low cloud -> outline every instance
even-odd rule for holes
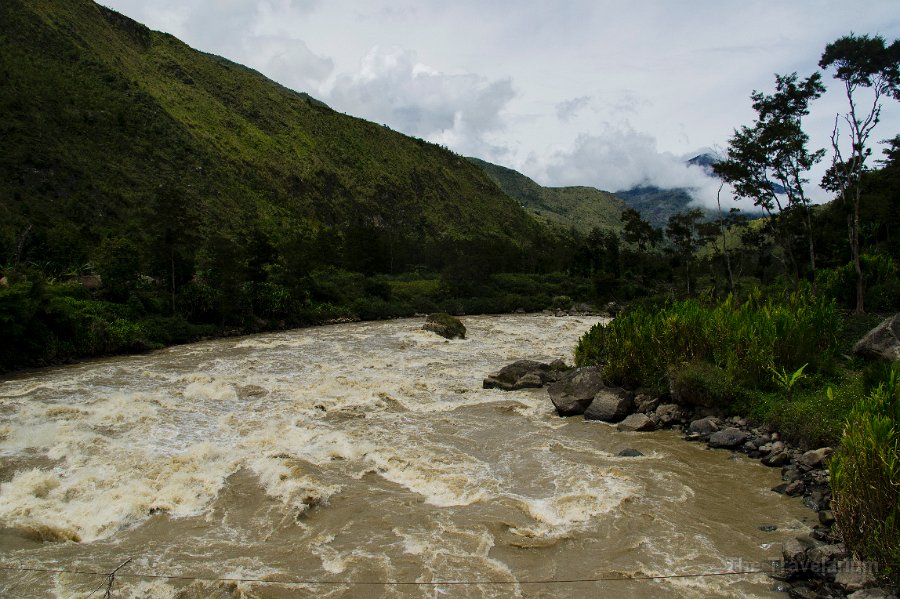
[[[472,73],[447,74],[420,63],[415,53],[398,48],[384,49],[375,46],[365,57],[358,72],[352,75],[340,75],[322,98],[336,109],[387,125],[403,133],[446,145],[463,154],[496,157],[505,153],[505,148],[490,142],[491,134],[506,128],[502,112],[515,95],[510,79],[491,80]]]
[[[582,97],[573,98],[559,103],[555,106],[557,118],[561,121],[567,122],[577,116],[580,111],[589,106],[591,100],[591,96],[580,96]]]
[[[581,134],[570,148],[556,150],[544,158],[532,155],[523,167],[545,185],[558,186],[588,185],[612,192],[628,190],[640,186],[652,186],[664,189],[679,188],[687,190],[693,197],[696,205],[715,209],[720,180],[708,175],[701,167],[688,164],[687,160],[695,155],[682,156],[659,151],[654,137],[628,128],[609,127],[597,134]],[[746,203],[735,203],[727,186],[722,192],[722,204],[725,209],[735,206],[750,208]]]

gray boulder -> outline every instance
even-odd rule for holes
[[[689,426],[689,432],[698,434],[703,436],[712,434],[719,431],[719,419],[714,417],[708,417],[692,421]]]
[[[622,450],[616,454],[619,457],[641,457],[645,455],[638,450],[632,448],[628,448]]]
[[[804,453],[795,461],[806,470],[810,470],[823,467],[825,461],[831,454],[833,450],[829,447],[827,447],[809,451]]]
[[[641,432],[652,431],[656,429],[656,425],[646,414],[640,413],[628,415],[622,422],[617,425],[617,430],[624,432]]]
[[[709,442],[710,447],[717,448],[734,448],[742,445],[748,439],[748,434],[740,429],[730,427],[714,433],[710,435]]]
[[[502,368],[498,371],[491,374],[483,380],[483,389],[490,389],[495,388],[510,391],[528,388],[540,388],[547,382],[555,380],[559,377],[556,372],[552,370],[550,365],[530,360],[519,360]]]
[[[598,420],[608,422],[618,422],[622,420],[630,413],[633,406],[632,395],[620,388],[602,388],[595,396],[590,404],[586,409],[583,416],[587,420]]]
[[[676,404],[663,404],[656,407],[655,415],[658,421],[661,425],[666,426],[681,421],[684,417],[684,412],[681,407]]]
[[[887,319],[868,333],[853,346],[854,353],[869,357],[881,358],[893,361],[900,360],[900,313]]]
[[[551,400],[560,416],[582,415],[593,400],[595,395],[604,387],[599,369],[595,367],[585,367],[568,371],[561,376],[560,380],[548,386],[547,390]]]

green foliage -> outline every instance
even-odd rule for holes
[[[783,390],[769,391],[758,389],[743,389],[738,395],[732,408],[734,412],[747,416],[780,432],[784,440],[801,447],[812,449],[827,446],[835,446],[839,441],[845,420],[851,409],[862,395],[862,385],[857,373],[843,372],[829,378],[809,377],[799,382],[792,392],[791,400],[787,402]],[[824,391],[829,386],[834,390],[830,398]]]
[[[783,392],[788,400],[791,398],[792,392],[794,387],[799,381],[805,377],[803,372],[809,363],[805,363],[792,373],[790,373],[783,368],[777,369],[773,366],[768,367],[772,375],[772,380]]]
[[[563,295],[554,296],[549,307],[554,310],[568,310],[572,308],[574,302],[571,297]]]
[[[670,366],[667,376],[669,383],[669,391],[680,404],[707,407],[726,406],[733,401],[735,392],[725,372],[720,368],[708,362],[702,361],[694,361]]]
[[[465,339],[466,332],[466,328],[459,319],[446,313],[432,313],[427,316],[427,326],[434,326],[433,330],[445,337],[449,339],[458,338]]]
[[[864,254],[860,256],[867,299],[866,303],[869,309],[877,311],[888,311],[900,309],[900,270],[896,260],[889,256],[880,254],[876,255]],[[856,297],[856,272],[852,262],[838,268],[824,269],[817,272],[816,280],[818,289],[825,295],[835,298],[840,306],[849,309],[855,307]]]
[[[671,366],[696,361],[705,361],[722,370],[727,381],[734,386],[765,386],[772,364],[794,371],[807,362],[815,372],[827,371],[837,346],[840,320],[833,302],[813,295],[806,289],[781,296],[763,297],[759,291],[740,304],[731,295],[722,303],[710,306],[696,300],[679,301],[659,309],[635,308],[619,316],[599,333],[593,330],[581,340],[575,354],[582,365],[591,357],[604,365],[604,375],[609,381],[634,387],[665,388],[666,373]]]
[[[893,372],[881,384],[855,405],[847,418],[839,448],[832,457],[829,466],[833,496],[832,508],[835,515],[837,529],[848,549],[861,559],[875,561],[883,568],[882,573],[894,584],[900,584],[900,481],[900,376]]]

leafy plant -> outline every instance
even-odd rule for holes
[[[783,367],[779,370],[772,366],[768,367],[772,374],[772,380],[778,387],[782,389],[788,399],[790,399],[794,385],[805,376],[803,372],[809,363],[806,363],[792,373],[788,373]]]
[[[900,378],[896,371],[892,371],[884,382],[871,392],[854,407],[846,421],[840,446],[833,456],[829,465],[833,497],[832,508],[835,516],[837,529],[847,547],[860,559],[876,561],[882,568],[882,573],[894,584],[900,583]]]

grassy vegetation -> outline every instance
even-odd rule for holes
[[[829,466],[834,497],[833,508],[837,526],[843,540],[856,556],[865,560],[873,560],[883,566],[882,574],[895,585],[900,585],[900,364],[897,364],[877,387],[854,405],[846,421],[840,446],[832,458]]]
[[[836,349],[841,320],[833,301],[815,297],[807,290],[767,296],[757,291],[740,302],[732,296],[720,303],[689,299],[653,308],[640,306],[625,313],[607,325],[597,325],[580,341],[576,350],[576,364],[601,363],[607,379],[618,384],[662,390],[668,388],[667,373],[671,367],[696,362],[705,362],[719,369],[728,384],[736,388],[751,386],[771,389],[770,367],[784,368],[793,371],[807,363],[813,372],[827,372]]]

